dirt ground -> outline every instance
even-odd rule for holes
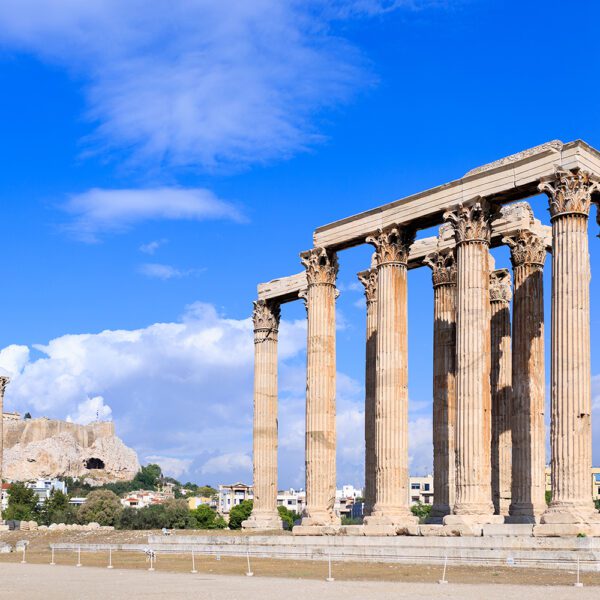
[[[26,556],[27,564],[48,564],[52,561],[49,543],[68,542],[75,543],[120,544],[125,543],[146,544],[148,535],[155,532],[122,531],[108,532],[21,532],[1,532],[0,541],[5,541],[14,546],[18,540],[29,540]],[[476,585],[481,584],[513,584],[535,586],[572,586],[576,576],[573,571],[501,567],[456,566],[450,565],[445,579],[451,582]],[[442,566],[383,563],[334,562],[332,566],[333,575],[336,581],[381,581],[415,583],[437,583],[442,577]],[[322,561],[310,561],[252,558],[251,568],[256,577],[272,577],[309,580],[324,580],[328,574],[328,564]],[[242,576],[247,572],[247,560],[242,557],[221,556],[219,561],[215,556],[196,556],[195,567],[200,574],[213,575]],[[155,567],[157,572],[189,573],[192,569],[191,555],[159,554]],[[115,569],[147,570],[149,566],[143,553],[125,552],[113,552],[112,559]],[[81,563],[86,567],[106,567],[108,563],[108,552],[82,552]],[[63,566],[75,566],[78,560],[77,552],[56,551],[55,564]],[[600,573],[581,573],[581,581],[587,586],[600,586]],[[22,559],[22,553],[13,552],[9,554],[0,554],[0,566],[6,563],[19,564]],[[228,535],[240,535],[230,531]]]
[[[191,598],[205,600],[278,600],[287,595],[300,598],[317,598],[325,600],[347,600],[354,597],[363,600],[428,600],[435,598],[450,600],[522,600],[525,594],[528,600],[595,600],[598,596],[598,588],[553,587],[544,586],[496,585],[485,583],[466,585],[451,582],[447,585],[421,583],[378,581],[349,581],[337,580],[333,582],[310,579],[295,580],[275,578],[198,574],[117,569],[113,570],[27,564],[9,564],[0,562],[0,597],[12,600],[112,600],[161,599],[178,600]]]

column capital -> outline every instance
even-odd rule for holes
[[[301,262],[306,269],[308,285],[335,285],[339,267],[336,253],[324,248],[316,248],[300,253]]]
[[[453,248],[447,250],[437,251],[426,256],[424,263],[428,265],[432,270],[432,279],[434,288],[443,285],[456,286],[456,262]]]
[[[377,267],[391,263],[407,265],[410,248],[415,238],[416,233],[414,229],[415,228],[397,225],[391,225],[372,234],[366,238],[366,242],[374,246],[375,250],[374,260]]]
[[[453,228],[457,245],[464,243],[481,243],[489,245],[491,237],[491,222],[494,210],[487,200],[481,198],[472,202],[458,205],[456,209],[447,211],[444,215],[444,221],[450,224]]]
[[[10,378],[7,376],[0,376],[0,397],[2,397],[8,384],[10,383]]]
[[[371,304],[377,301],[377,291],[378,273],[376,268],[372,268],[358,273],[357,275],[359,280],[363,285],[365,289],[365,295],[367,304]]]
[[[280,308],[279,304],[264,300],[259,300],[254,302],[253,319],[255,332],[270,332],[277,333],[280,320]]]
[[[524,265],[543,267],[546,257],[547,251],[545,242],[540,236],[530,231],[524,230],[519,230],[514,236],[506,236],[501,241],[511,249],[511,261],[514,268]]]
[[[512,300],[511,277],[508,269],[500,269],[490,272],[490,302],[502,302],[508,304]]]
[[[589,216],[592,194],[600,192],[600,183],[597,177],[586,171],[580,170],[567,170],[558,167],[553,177],[542,180],[537,189],[549,197],[549,208],[552,219],[569,214],[578,214],[585,217]]]

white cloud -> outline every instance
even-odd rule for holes
[[[194,269],[182,270],[170,265],[155,263],[145,263],[139,267],[139,272],[149,278],[165,280],[176,279],[188,276],[199,272],[199,270]]]
[[[6,392],[6,405],[13,410],[62,419],[69,415],[74,420],[94,417],[98,407],[109,405],[118,435],[136,450],[142,460],[149,455],[181,460],[192,460],[186,473],[191,480],[197,479],[207,462],[224,454],[251,456],[252,440],[253,335],[251,319],[235,320],[220,316],[211,305],[196,303],[188,307],[180,321],[154,324],[138,330],[109,330],[98,333],[61,336],[35,348],[42,356],[33,358],[26,346],[11,346],[0,350],[0,368],[10,373],[12,380]],[[304,319],[295,322],[282,321],[279,349],[282,372],[290,370],[305,347],[305,323]],[[239,461],[229,476],[233,479],[251,480],[251,472],[247,462]],[[212,484],[222,482],[215,471]]]
[[[218,475],[227,474],[240,470],[249,471],[252,469],[252,459],[248,454],[240,453],[226,453],[214,457],[205,462],[201,469],[202,474]]]
[[[348,0],[331,3],[323,0],[231,0],[225,3],[212,0],[181,0],[148,2],[144,0],[44,0],[4,0],[0,5],[0,42],[6,47],[26,51],[65,67],[81,78],[86,93],[89,117],[98,127],[89,142],[96,149],[124,148],[142,160],[149,159],[158,166],[170,164],[210,168],[223,163],[238,166],[287,156],[320,139],[311,121],[322,108],[342,102],[371,78],[362,71],[362,60],[357,50],[331,30],[332,21],[383,13],[402,5],[418,5],[422,1]]]
[[[95,397],[87,399],[77,405],[77,411],[73,416],[69,415],[66,417],[66,421],[82,424],[87,424],[97,420],[104,421],[111,420],[112,410],[110,406],[104,404],[104,398],[101,396],[95,396]]]
[[[73,195],[63,207],[72,217],[72,222],[65,228],[83,241],[96,241],[99,233],[124,231],[141,222],[160,219],[167,220],[193,220],[198,221],[216,219],[225,219],[239,222],[244,219],[238,209],[231,204],[217,198],[210,190],[199,188],[178,188],[127,189],[104,189],[94,188],[80,194]]]
[[[145,244],[143,244],[139,247],[139,251],[145,254],[154,255],[157,250],[162,246],[167,243],[167,239],[162,239],[158,240],[154,240]]]
[[[184,459],[153,455],[145,456],[146,463],[158,464],[165,475],[176,478],[180,477],[183,474],[189,469],[193,461],[192,459]]]

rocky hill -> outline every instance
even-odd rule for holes
[[[127,446],[115,435],[113,422],[99,422],[83,425],[44,418],[21,420],[3,418],[4,444],[3,476],[4,480],[27,480],[68,476],[87,479],[98,484],[132,479],[140,468],[136,452]]]

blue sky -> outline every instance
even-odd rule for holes
[[[600,51],[594,41],[600,8],[596,2],[527,1],[255,0],[182,0],[154,2],[105,0],[5,0],[0,6],[0,143],[3,273],[0,366],[14,377],[5,399],[9,408],[84,422],[99,413],[114,420],[123,439],[137,450],[143,463],[154,459],[175,476],[210,483],[251,478],[252,377],[251,308],[257,282],[300,271],[298,252],[310,248],[312,231],[320,225],[456,178],[476,166],[552,139],[582,139],[600,148],[597,71]],[[341,254],[338,344],[338,483],[362,484],[364,310],[355,273],[369,265],[370,248],[362,247]],[[432,293],[427,269],[409,273],[410,332],[411,468],[415,473],[430,470]],[[290,304],[283,311],[280,401],[280,485],[301,486],[303,481],[304,307]],[[593,214],[590,224],[593,275],[600,269],[600,242]],[[600,357],[592,346],[595,412],[600,412]],[[548,223],[545,198],[531,199],[537,217]],[[597,276],[592,279],[592,306],[596,306],[600,291]],[[506,250],[495,251],[498,267],[509,266]],[[595,430],[595,461],[600,464],[600,429]],[[592,312],[592,335],[597,332],[600,316]]]

